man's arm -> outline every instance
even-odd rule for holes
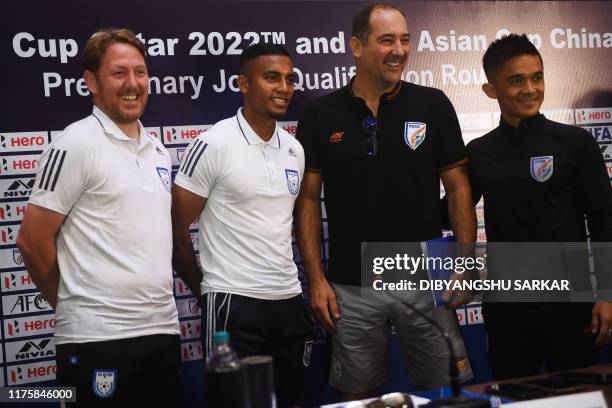
[[[467,165],[461,165],[448,170],[444,172],[440,175],[448,200],[448,212],[453,233],[457,242],[462,243],[473,243],[476,239],[476,216],[472,194],[467,171]]]
[[[16,243],[23,257],[27,269],[32,279],[44,297],[52,307],[56,309],[60,274],[57,257],[56,237],[65,219],[65,215],[33,204],[28,204]]]
[[[320,173],[306,171],[301,186],[300,192],[295,204],[296,222],[296,235],[301,255],[310,287],[311,307],[314,313],[328,331],[335,332],[335,325],[333,319],[338,319],[340,315],[334,290],[328,282],[324,274],[321,263],[321,207],[320,200],[322,181]]]
[[[476,216],[472,194],[466,165],[462,165],[450,169],[441,173],[440,176],[445,189],[448,205],[448,213],[452,230],[458,245],[459,256],[470,257],[474,257],[474,244],[476,240]],[[465,292],[461,293],[457,292],[457,297],[447,306],[454,308],[471,301],[472,294]]]
[[[612,281],[610,273],[610,266],[612,259],[610,248],[612,241],[612,194],[604,160],[598,145],[592,137],[583,130],[581,137],[575,147],[578,165],[576,168],[575,183],[578,192],[577,196],[586,218],[590,235],[598,292],[609,292],[612,287]],[[592,333],[597,336],[595,342],[600,346],[612,341],[612,305],[607,298],[602,301],[596,302],[592,310],[592,318],[591,325]]]
[[[200,215],[206,203],[206,199],[179,186],[174,184],[172,190],[172,205],[171,210],[172,220],[173,242],[172,264],[174,269],[185,282],[198,299],[201,297],[200,285],[202,278],[202,273],[198,265],[195,253],[189,232],[189,226],[195,218]]]

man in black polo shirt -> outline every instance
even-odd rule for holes
[[[407,313],[404,305],[364,300],[360,292],[360,242],[419,242],[440,237],[442,233],[439,202],[440,178],[450,198],[450,215],[458,242],[475,241],[475,219],[466,167],[467,157],[455,111],[447,97],[440,91],[403,82],[401,78],[409,54],[410,36],[405,15],[397,7],[386,4],[374,4],[363,8],[354,16],[351,48],[356,61],[356,76],[348,86],[309,103],[299,123],[297,135],[306,152],[306,171],[296,206],[298,240],[310,286],[312,309],[323,325],[334,334],[330,384],[343,392],[345,399],[362,398],[376,394],[379,386],[386,381],[386,358],[390,321],[396,329],[409,377],[418,387],[444,386],[448,380],[448,350],[442,338],[430,324]],[[322,272],[320,251],[321,221],[320,195],[322,183],[325,183],[325,199],[328,221],[330,254],[327,276]],[[443,307],[432,311],[430,299],[428,312],[453,334],[458,354],[465,354],[454,311]],[[465,358],[460,364],[463,380],[472,375]],[[451,307],[466,302],[469,298],[464,294],[452,302]]]
[[[485,228],[488,242],[585,242],[586,238],[584,218],[586,214],[592,241],[612,242],[612,195],[602,156],[593,138],[583,129],[550,121],[538,112],[544,97],[543,62],[538,51],[525,35],[512,34],[493,42],[484,55],[483,64],[489,82],[483,85],[484,92],[491,98],[497,99],[501,112],[500,126],[468,144],[470,177],[476,203],[484,195]],[[485,302],[483,309],[489,344],[489,361],[495,378],[500,379],[538,374],[544,362],[551,371],[584,367],[594,362],[596,354],[595,343],[603,344],[609,341],[612,333],[612,305],[607,302],[586,303],[504,303]],[[544,271],[526,267],[521,271],[537,279]],[[603,274],[598,281],[600,287],[610,282]],[[529,245],[538,252],[545,244]],[[606,257],[605,252],[599,251],[595,257]]]

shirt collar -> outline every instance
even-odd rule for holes
[[[519,124],[518,129],[505,122],[501,116],[500,118],[500,122],[499,124],[502,129],[508,132],[513,133],[517,131],[521,132],[530,131],[538,127],[546,118],[541,112],[536,115],[528,118],[522,119]]]
[[[134,139],[129,137],[100,109],[94,105],[92,115],[100,124],[104,132],[107,136],[112,137],[119,140],[129,141],[133,141]],[[148,141],[148,136],[141,122],[138,120],[139,135],[140,145],[142,145]]]
[[[243,136],[249,145],[266,144],[277,149],[280,149],[280,139],[278,126],[278,122],[276,122],[275,127],[275,132],[272,136],[269,141],[264,141],[252,128],[244,117],[242,113],[242,107],[237,110],[236,117],[239,128]]]
[[[400,80],[390,91],[385,93],[381,95],[381,99],[388,100],[392,100],[396,96],[397,96],[402,86],[404,81]],[[357,97],[352,90],[352,86],[355,79],[354,75],[349,82],[345,87],[348,93],[351,98],[361,100],[361,98]]]

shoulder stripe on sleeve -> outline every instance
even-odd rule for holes
[[[201,140],[197,140],[192,147],[180,168],[179,171],[186,175],[190,177],[192,176],[196,165],[209,143],[205,143]]]
[[[64,162],[65,157],[67,152],[63,150],[52,149],[50,152],[49,157],[43,171],[43,174],[40,180],[38,187],[48,191],[54,191],[61,170]],[[53,181],[51,184],[51,179]]]
[[[203,142],[199,139],[197,140],[196,140],[187,153],[179,169],[180,172],[185,173],[187,167],[189,166],[193,159],[195,152],[198,148]]]

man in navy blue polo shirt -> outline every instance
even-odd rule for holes
[[[361,296],[360,242],[421,242],[442,236],[439,197],[441,180],[450,199],[450,215],[458,242],[473,242],[475,238],[475,218],[466,168],[467,158],[456,114],[448,98],[439,90],[406,83],[400,79],[409,55],[410,35],[405,15],[396,6],[378,3],[365,7],[354,16],[351,49],[356,61],[356,76],[347,87],[310,102],[299,123],[297,135],[306,152],[306,171],[296,206],[298,240],[311,290],[311,305],[315,314],[326,328],[333,333],[333,354],[330,384],[344,393],[345,400],[377,395],[379,386],[386,381],[386,355],[391,324],[395,327],[410,378],[418,387],[444,386],[448,380],[449,353],[443,339],[431,325],[409,313],[401,303],[368,301]],[[320,247],[321,215],[320,196],[324,184],[329,233],[329,267],[326,276],[322,270]],[[453,334],[458,352],[465,354],[453,311],[445,308],[432,309],[430,299],[427,311]],[[459,363],[463,380],[471,376],[470,365],[464,360]],[[451,307],[466,302],[469,297],[459,297],[452,302]]]

